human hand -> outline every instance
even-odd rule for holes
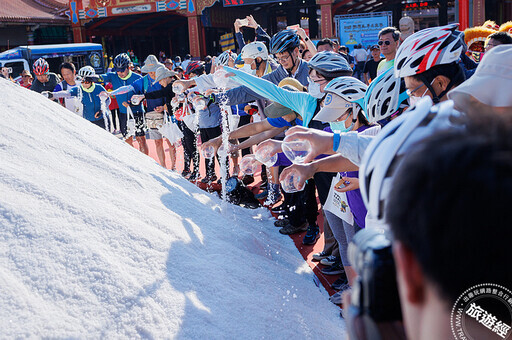
[[[282,145],[282,141],[280,141],[269,139],[257,145],[256,148],[255,152],[256,154],[258,150],[260,150],[264,148],[268,148],[268,153],[270,157],[271,157],[277,153],[282,152],[281,145]]]
[[[247,27],[253,28],[255,29],[259,26],[258,24],[255,20],[252,15],[247,16],[246,18],[248,21]]]
[[[311,146],[311,152],[308,153],[304,159],[304,163],[308,163],[314,160],[318,155],[323,154],[333,154],[333,134],[328,132],[323,131],[314,129],[297,126],[288,129],[285,133],[287,137],[285,139],[286,142],[297,140],[306,140],[310,142]]]
[[[316,168],[314,163],[307,164],[294,164],[288,167],[283,170],[279,177],[280,182],[284,181],[291,172],[296,172],[298,180],[295,186],[297,188],[303,188],[305,183],[308,179],[313,178],[313,176],[316,172]]]
[[[219,148],[222,144],[222,136],[221,136],[214,138],[209,140],[209,141],[202,143],[201,148],[203,150],[210,146],[214,148],[215,152],[216,153]]]
[[[128,102],[123,102],[122,105],[127,108],[130,106]]]
[[[157,112],[163,112],[164,110],[164,106],[158,106],[154,108],[154,111]]]
[[[94,117],[96,118],[100,118],[100,111],[99,111],[95,113]]]
[[[359,189],[359,180],[358,178],[348,177],[342,177],[340,181],[335,185],[334,190],[338,192],[345,192],[354,190]]]
[[[192,80],[185,80],[181,79],[173,82],[172,87],[173,88],[173,92],[176,93],[174,90],[177,89],[179,89],[178,94],[183,92],[187,90],[189,88],[193,86],[195,82]],[[180,88],[181,86],[181,90]]]
[[[240,19],[236,19],[234,23],[235,32],[237,33],[240,32],[241,22],[240,24]]]
[[[294,27],[294,28],[299,36],[302,40],[305,40],[307,37],[305,30],[301,27],[297,25],[297,27]]]
[[[44,91],[40,93],[42,94],[42,95],[49,99],[53,99],[53,93],[49,91]]]
[[[205,91],[204,94],[205,97],[209,97],[212,94],[218,92],[214,89],[209,89]]]

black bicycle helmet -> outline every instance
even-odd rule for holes
[[[128,68],[131,61],[130,57],[125,53],[121,53],[116,56],[113,62],[113,63],[115,70],[115,71],[119,71],[121,72]]]

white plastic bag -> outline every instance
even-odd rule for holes
[[[157,130],[162,134],[162,136],[168,139],[171,144],[175,144],[176,143],[183,138],[183,134],[176,123],[170,121],[167,114],[164,114],[164,119],[165,123]]]
[[[134,116],[130,107],[128,105],[127,110],[127,130],[126,128],[127,133],[127,137],[135,136],[136,126]]]
[[[329,211],[346,222],[352,225],[354,224],[354,218],[352,213],[348,205],[347,197],[345,192],[339,192],[334,189],[336,185],[341,179],[339,172],[332,180],[330,190],[324,206],[324,209]]]

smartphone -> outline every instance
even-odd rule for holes
[[[247,18],[243,18],[245,19],[239,19],[239,22],[241,26],[248,26],[249,22]]]

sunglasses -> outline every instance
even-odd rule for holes
[[[92,82],[88,80],[83,80],[82,83],[87,84],[91,84]]]
[[[381,46],[384,44],[388,46],[391,44],[391,41],[378,41],[378,45]]]

